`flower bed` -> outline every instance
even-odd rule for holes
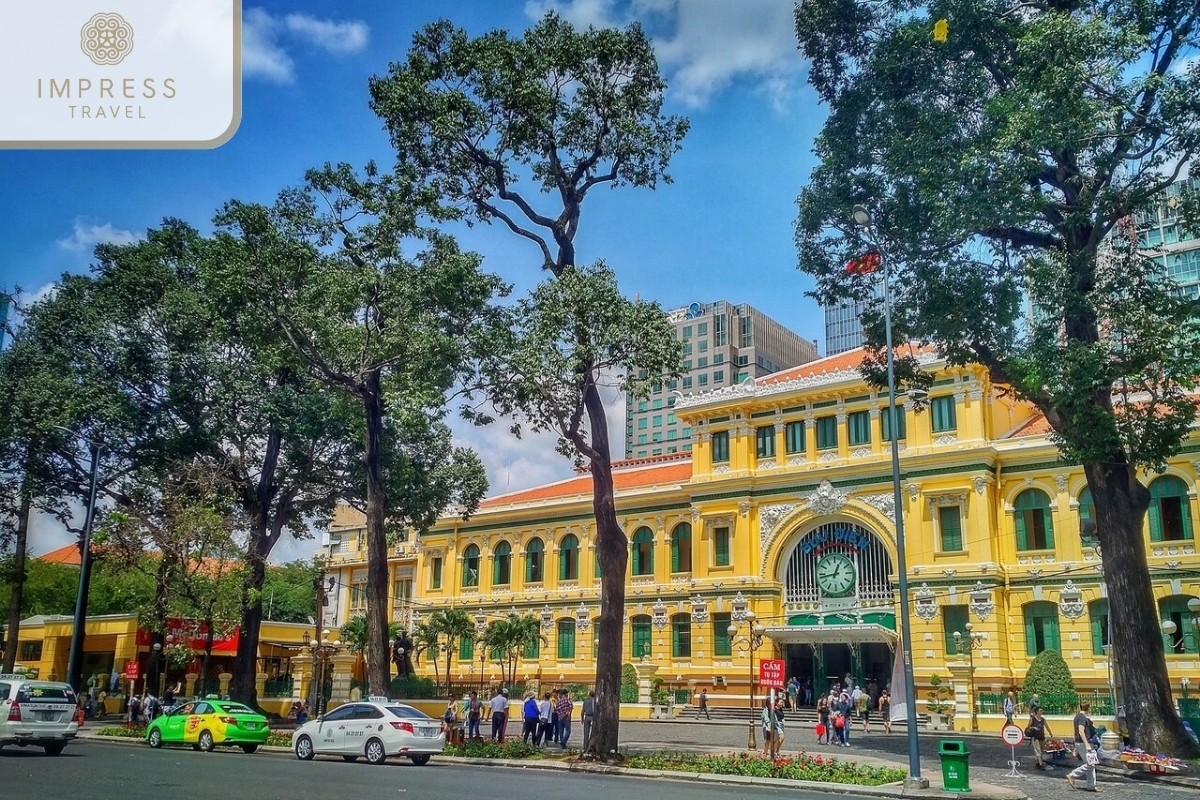
[[[722,755],[663,752],[659,753],[630,755],[626,766],[642,769],[695,772],[722,775],[737,775],[871,786],[876,786],[903,780],[906,774],[902,769],[861,765],[851,761],[843,761],[832,757],[810,756],[802,752],[795,756],[784,756],[773,761],[754,754],[743,752]]]
[[[109,726],[101,728],[97,731],[97,735],[136,739],[141,739],[145,737],[145,728],[140,728],[132,729],[124,727]]]
[[[521,759],[540,757],[543,753],[541,748],[536,747],[519,740],[508,740],[502,743],[493,742],[486,740],[468,740],[461,744],[448,744],[444,749],[444,755],[467,757],[500,759],[498,758]]]

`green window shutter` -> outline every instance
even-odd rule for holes
[[[952,431],[956,429],[956,418],[955,399],[953,394],[932,399],[930,404],[932,427],[933,433]]]
[[[731,622],[731,613],[717,613],[712,616],[713,632],[713,656],[732,656],[732,642],[727,630]]]
[[[859,411],[848,414],[849,432],[849,445],[860,445],[869,444],[871,440],[870,425],[870,411]]]
[[[1045,548],[1051,550],[1055,548],[1054,538],[1053,515],[1048,507],[1042,510],[1043,519],[1045,530]]]
[[[720,567],[726,567],[730,565],[729,530],[727,527],[719,527],[714,530],[714,565]]]
[[[597,547],[594,551],[594,578],[600,578],[602,573],[601,570],[601,566],[599,556],[599,550]]]
[[[1103,655],[1103,648],[1107,643],[1105,633],[1106,622],[1109,612],[1107,600],[1100,600],[1089,603],[1089,611],[1093,655]]]
[[[1150,534],[1150,541],[1157,542],[1163,541],[1163,535],[1160,510],[1159,498],[1152,496],[1148,510],[1148,514]]]
[[[431,563],[431,584],[433,589],[441,589],[441,582],[442,562],[440,558],[434,558]]]
[[[539,658],[540,654],[540,639],[535,637],[526,642],[524,650],[523,657],[528,660],[534,660]]]
[[[957,654],[956,644],[953,634],[956,630],[964,636],[967,636],[966,625],[969,619],[968,614],[968,607],[964,605],[950,605],[942,607],[944,644],[946,654]]]
[[[775,456],[775,442],[774,425],[756,428],[756,452],[757,458],[770,458]]]
[[[805,439],[805,433],[806,427],[804,421],[796,421],[787,423],[786,428],[786,450],[788,454],[804,453],[806,448]]]
[[[1084,488],[1080,493],[1078,500],[1079,506],[1079,517],[1082,519],[1095,519],[1095,513],[1094,504],[1091,493],[1089,488]]]
[[[492,585],[503,585],[502,574],[503,554],[498,546],[493,555],[493,568]]]
[[[1025,513],[1023,509],[1019,508],[1015,510],[1014,517],[1016,545],[1016,550],[1021,551],[1029,549],[1027,539]]]
[[[1061,643],[1060,643],[1058,622],[1056,614],[1052,616],[1049,614],[1043,618],[1043,628],[1045,636],[1046,649],[1052,649],[1061,652]]]
[[[573,620],[558,620],[557,626],[558,642],[558,656],[559,660],[570,660],[575,658],[575,625]]]
[[[817,419],[815,424],[816,430],[816,446],[818,450],[823,450],[836,449],[838,446],[838,428],[836,416],[825,416]]]
[[[712,461],[715,463],[729,462],[729,435],[728,431],[720,431],[712,434],[711,441],[711,447]]]
[[[681,649],[680,630],[678,625],[673,623],[672,626],[672,655],[675,659],[681,657]]]
[[[940,506],[938,510],[938,522],[940,537],[940,549],[944,552],[957,552],[963,549],[960,508],[959,506]]]
[[[671,569],[672,573],[681,571],[680,562],[680,553],[678,540],[673,539],[671,547]]]
[[[1032,657],[1038,654],[1036,638],[1036,630],[1034,618],[1030,609],[1026,608],[1024,614],[1024,621],[1027,655]]]
[[[885,406],[881,411],[880,415],[881,421],[881,440],[885,442],[890,442],[891,438],[891,425],[890,406]],[[906,440],[906,425],[905,410],[903,405],[896,405],[897,431],[897,440]]]
[[[1185,494],[1181,501],[1183,517],[1183,529],[1184,539],[1189,540],[1193,539],[1193,535],[1190,502],[1190,498]]]
[[[459,661],[472,661],[474,654],[474,641],[469,637],[462,637],[459,641]]]

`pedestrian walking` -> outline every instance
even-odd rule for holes
[[[508,690],[501,687],[488,703],[491,714],[492,733],[491,737],[493,741],[502,743],[505,739],[509,703]]]
[[[711,718],[708,707],[708,701],[707,688],[703,688],[700,693],[698,700],[698,705],[697,720],[702,713],[706,719],[711,720]]]
[[[834,708],[837,713],[837,717],[834,722],[842,746],[849,747],[850,743],[852,723],[853,706],[848,692],[842,691]]]
[[[857,706],[858,715],[861,723],[863,733],[870,733],[870,709],[871,699],[870,694],[866,691],[862,691],[859,695]]]
[[[583,700],[581,713],[582,721],[583,742],[582,746],[585,751],[587,750],[591,739],[593,728],[596,706],[596,695],[594,690],[589,690],[588,696]]]
[[[764,699],[760,717],[762,732],[763,745],[762,756],[774,759],[775,755],[774,743],[776,723],[775,707],[769,695]]]
[[[1071,788],[1081,788],[1087,791],[1096,792],[1102,791],[1096,784],[1096,766],[1098,762],[1098,755],[1094,746],[1095,730],[1089,715],[1090,703],[1086,700],[1080,702],[1078,711],[1073,720],[1073,727],[1076,752],[1082,755],[1083,762],[1066,777]],[[1085,786],[1079,787],[1076,782],[1085,778]]]
[[[567,690],[563,689],[559,691],[555,708],[558,724],[557,737],[556,741],[562,748],[566,749],[571,733],[571,720],[573,713],[573,702]]]
[[[1030,714],[1030,718],[1024,732],[1026,737],[1030,740],[1035,759],[1035,769],[1042,771],[1046,770],[1044,742],[1047,736],[1052,734],[1044,717],[1040,706]]]
[[[817,699],[817,712],[818,716],[817,737],[818,744],[822,742],[822,737],[824,737],[824,743],[828,744],[831,741],[832,733],[830,729],[831,725],[831,708],[828,696],[823,695]]]
[[[483,704],[476,691],[470,691],[467,706],[467,738],[476,739],[480,739],[480,726],[482,714]]]
[[[522,742],[538,745],[540,737],[540,703],[532,692],[527,692],[522,707],[522,715],[523,719]]]
[[[776,702],[775,713],[775,724],[773,734],[773,758],[777,758],[783,751],[785,740],[785,697],[779,697]]]
[[[1003,709],[1006,719],[1006,725],[1012,725],[1016,708],[1015,701],[1015,696],[1013,691],[1009,691],[1004,702]],[[1033,710],[1031,706],[1031,712]]]
[[[787,686],[787,708],[794,711],[797,707],[797,701],[799,690],[799,681],[794,675]]]
[[[889,691],[885,688],[881,693],[878,705],[885,733],[892,734],[891,705],[891,700]]]

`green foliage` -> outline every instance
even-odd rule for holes
[[[650,754],[636,754],[629,756],[625,766],[642,769],[799,780],[870,786],[877,786],[904,780],[905,770],[892,767],[876,767],[819,755],[810,756],[802,752],[793,757],[784,756],[773,760],[752,753],[702,754],[661,751]]]
[[[89,615],[118,614],[135,614],[152,603],[154,595],[154,581],[144,570],[125,568],[101,557],[94,563],[88,607]],[[77,567],[31,558],[27,563],[27,574],[21,610],[22,618],[37,615],[73,615],[78,587],[79,571]],[[7,608],[12,589],[10,577],[2,577],[0,581],[0,608]]]
[[[272,565],[267,567],[263,588],[257,595],[261,602],[265,619],[276,621],[296,623],[306,623],[309,617],[315,617],[315,596],[312,587],[314,569],[311,562],[295,561],[278,566]]]
[[[626,663],[622,667],[621,671],[620,686],[623,689],[631,689],[636,691],[638,687],[638,679],[636,669],[633,664]]]
[[[533,645],[547,643],[546,639],[541,633],[540,621],[532,613],[523,615],[513,615],[490,622],[479,640],[479,645],[486,649],[489,655],[498,653],[504,683],[515,684],[517,664],[524,651]]]
[[[1078,701],[1078,696],[1070,669],[1059,651],[1051,649],[1047,649],[1038,654],[1029,665],[1021,691],[1021,700],[1027,704],[1032,694],[1074,698],[1074,706]]]
[[[932,688],[927,694],[928,701],[925,709],[932,714],[953,714],[955,706],[948,702],[952,696],[951,690],[943,681],[940,676],[935,674],[930,679],[930,684]]]
[[[539,748],[515,738],[510,738],[502,742],[494,742],[486,740],[466,740],[461,744],[447,744],[443,751],[445,755],[463,757],[497,759],[525,759],[543,756],[543,751]]]
[[[110,726],[101,728],[96,733],[97,736],[104,736],[137,739],[141,739],[146,736],[144,728],[140,729]]]
[[[414,675],[410,675],[406,677],[397,677],[392,680],[389,687],[389,697],[397,699],[433,699],[437,697],[437,688],[431,679]]]

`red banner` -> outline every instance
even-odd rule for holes
[[[138,662],[133,660],[125,662],[125,677],[127,680],[134,681],[138,680],[140,676],[140,670]]]
[[[759,683],[761,687],[768,688],[783,689],[785,684],[785,665],[783,660],[777,659],[762,659],[759,663]]]
[[[205,623],[188,620],[168,619],[166,635],[172,637],[172,645],[186,644],[194,651],[203,653],[208,629]],[[220,631],[214,636],[212,653],[218,655],[236,655],[240,634],[239,628],[234,626],[228,633],[222,636]],[[136,642],[139,647],[151,647],[155,638],[150,630],[138,628]]]

